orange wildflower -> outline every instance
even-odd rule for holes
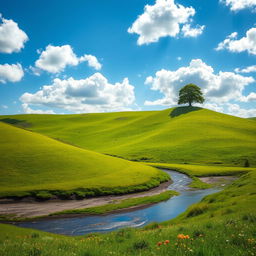
[[[163,243],[162,242],[158,242],[157,245],[157,246],[161,246]]]
[[[169,244],[171,242],[169,240],[165,240],[164,244]]]
[[[180,234],[176,237],[179,239],[189,239],[190,238],[189,235]]]

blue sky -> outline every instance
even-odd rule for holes
[[[187,83],[195,83],[203,89],[206,101],[203,107],[243,117],[256,116],[256,1],[224,0],[205,1],[201,0],[160,0],[156,1],[148,0],[121,1],[115,0],[78,0],[72,1],[64,0],[46,1],[22,0],[0,0],[0,11],[2,15],[0,27],[0,114],[33,113],[63,113],[100,112],[130,110],[154,110],[175,106],[179,89]]]

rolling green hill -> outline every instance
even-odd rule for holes
[[[244,166],[245,159],[249,159],[250,165],[255,167],[256,163],[256,124],[254,120],[246,119],[223,114],[205,109],[194,107],[182,107],[157,111],[129,112],[91,114],[59,115],[27,115],[5,116],[0,117],[4,122],[8,122],[68,143],[84,148],[102,153],[121,157],[132,160],[152,162],[206,164],[219,164],[235,166]]]
[[[95,195],[117,193],[125,193],[133,191],[144,190],[159,185],[159,182],[168,179],[165,173],[154,168],[125,160],[104,155],[69,145],[52,139],[45,136],[28,131],[0,122],[0,172],[1,176],[0,183],[0,197],[9,196],[35,196],[41,198],[47,198],[54,195],[67,197],[74,194],[80,197],[91,195]]]

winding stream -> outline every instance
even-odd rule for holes
[[[59,234],[72,235],[82,235],[93,232],[107,232],[126,227],[140,227],[153,222],[161,222],[175,218],[177,216],[186,210],[190,205],[200,201],[205,196],[219,191],[219,189],[191,190],[188,186],[191,182],[191,178],[184,174],[174,171],[164,170],[171,176],[173,183],[167,188],[170,190],[175,190],[181,193],[179,196],[175,196],[166,201],[155,204],[145,208],[126,212],[115,213],[106,215],[65,218],[42,220],[27,222],[16,223],[18,226],[36,229]]]

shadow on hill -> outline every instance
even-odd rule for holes
[[[32,125],[24,120],[21,120],[9,118],[2,118],[4,119],[0,119],[0,121],[1,121],[5,123],[21,127],[26,128],[26,127],[30,127]]]
[[[183,114],[185,114],[195,111],[197,111],[203,108],[190,106],[186,106],[184,107],[177,107],[174,109],[173,110],[170,114],[170,117],[173,118],[179,116]]]

